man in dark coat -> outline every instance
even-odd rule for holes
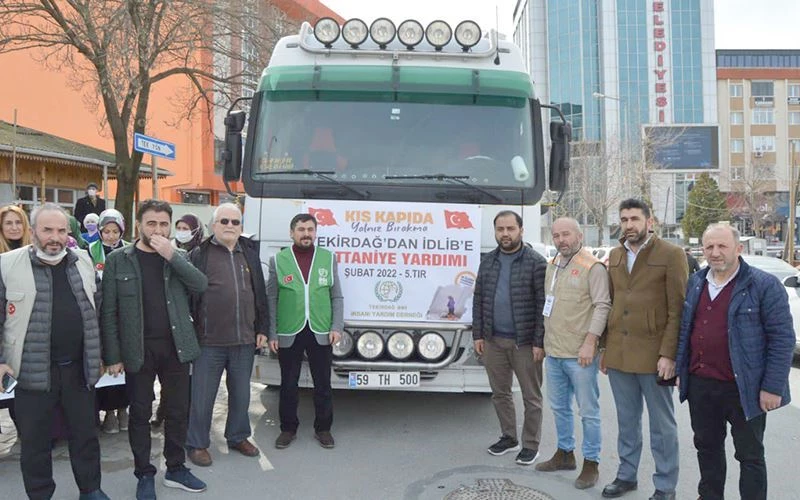
[[[106,204],[105,200],[97,195],[98,185],[91,181],[86,188],[86,196],[77,200],[73,214],[80,224],[81,232],[86,232],[87,228],[82,224],[86,214],[93,213],[98,215],[106,209]]]

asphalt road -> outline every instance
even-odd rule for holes
[[[276,450],[272,445],[279,431],[277,423],[277,392],[253,383],[250,413],[254,428],[254,440],[263,453],[259,458],[249,458],[227,451],[224,438],[225,396],[223,384],[216,408],[212,442],[213,466],[206,468],[193,467],[194,472],[210,486],[205,494],[195,495],[163,487],[158,476],[157,491],[161,499],[198,498],[275,499],[440,499],[461,487],[476,485],[478,479],[508,479],[517,485],[533,488],[556,499],[577,500],[600,497],[602,485],[614,479],[616,468],[616,420],[608,380],[601,376],[601,400],[604,442],[600,468],[601,480],[596,488],[581,492],[571,486],[578,471],[546,474],[513,464],[514,454],[493,458],[485,448],[499,437],[499,430],[490,398],[486,395],[340,391],[334,394],[335,418],[333,432],[338,444],[334,450],[323,450],[313,438],[313,408],[310,390],[302,393],[300,411],[301,427],[296,441],[287,450]],[[770,478],[770,499],[800,499],[795,480],[797,476],[797,452],[800,447],[800,369],[795,366],[790,374],[795,404],[769,415],[765,440]],[[135,484],[126,433],[100,436],[103,455],[103,489],[113,498],[134,498]],[[681,468],[678,499],[695,499],[698,475],[687,406],[677,406],[680,434]],[[0,435],[0,499],[25,499],[16,451],[9,452],[11,437],[7,412],[2,412],[2,425],[6,434]],[[65,445],[54,450],[54,472],[58,486],[55,499],[77,499]],[[646,438],[639,478],[639,491],[624,496],[629,499],[647,499],[652,493],[653,464]],[[545,404],[541,451],[545,459],[554,451],[555,435],[552,416]],[[729,477],[726,496],[737,499],[738,469],[729,439]],[[164,468],[160,455],[161,432],[153,431],[155,463]]]

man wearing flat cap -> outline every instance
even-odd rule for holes
[[[87,228],[83,224],[84,219],[88,213],[93,213],[99,216],[106,208],[106,204],[105,200],[97,195],[98,189],[98,185],[93,182],[87,183],[86,192],[86,196],[77,200],[74,210],[73,215],[81,223],[81,232],[86,232]]]

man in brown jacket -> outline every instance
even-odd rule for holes
[[[623,245],[612,250],[608,263],[613,304],[609,318],[605,352],[601,361],[601,370],[607,372],[615,402],[618,420],[618,451],[620,462],[616,479],[603,489],[603,497],[614,498],[637,488],[637,472],[642,449],[642,422],[643,400],[647,406],[650,424],[650,442],[656,471],[653,477],[655,492],[649,500],[674,500],[679,468],[677,425],[675,420],[671,381],[674,377],[678,335],[688,273],[687,261],[682,249],[658,238],[651,230],[653,223],[649,207],[639,199],[629,199],[622,202],[619,208]]]

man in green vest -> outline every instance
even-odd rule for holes
[[[270,259],[267,292],[270,311],[275,311],[270,317],[269,344],[272,351],[278,353],[281,372],[281,383],[279,409],[281,432],[274,445],[280,449],[288,447],[295,438],[299,422],[297,415],[298,399],[298,385],[304,352],[307,357],[314,385],[315,437],[324,448],[334,448],[334,440],[330,432],[333,416],[331,381],[332,345],[339,341],[343,324],[343,297],[337,275],[337,266],[334,252],[314,246],[318,222],[311,214],[301,213],[292,218],[290,225],[290,234],[293,244]]]

